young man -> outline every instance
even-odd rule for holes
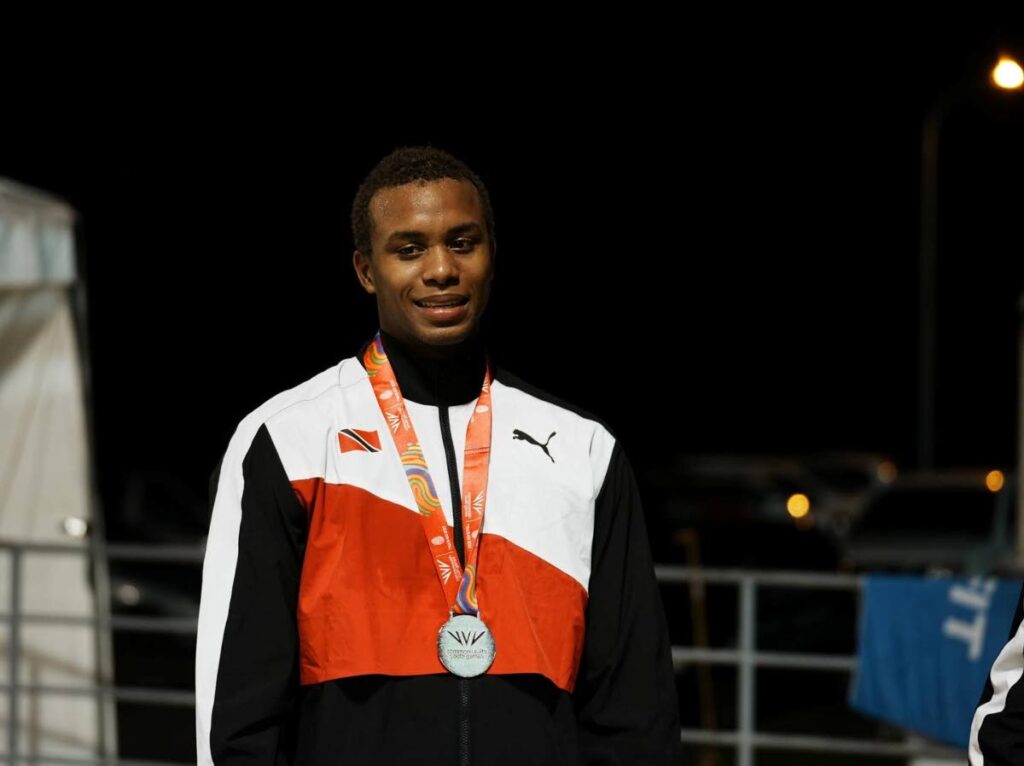
[[[494,222],[487,190],[475,174],[452,156],[432,148],[403,148],[382,159],[363,182],[353,203],[354,267],[361,286],[376,298],[380,330],[353,355],[296,387],[277,395],[242,420],[227,448],[216,484],[203,578],[196,665],[197,743],[200,764],[674,764],[680,761],[679,719],[669,643],[634,474],[619,441],[601,420],[491,365],[480,325],[495,270]]]

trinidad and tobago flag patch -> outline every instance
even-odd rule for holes
[[[353,451],[378,452],[381,450],[380,440],[377,431],[373,430],[362,430],[351,428],[344,428],[338,434],[340,449],[342,453]]]

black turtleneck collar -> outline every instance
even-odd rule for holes
[[[380,332],[385,352],[394,372],[403,397],[415,403],[437,406],[450,406],[470,402],[478,397],[483,383],[486,364],[486,345],[482,335],[478,332],[465,341],[450,358],[438,359],[427,357],[381,328]],[[372,342],[371,338],[362,344],[357,355],[361,364],[367,346]]]

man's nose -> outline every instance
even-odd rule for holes
[[[458,263],[454,255],[446,245],[442,244],[433,247],[428,250],[424,267],[424,278],[428,280],[441,281],[446,281],[458,276]]]

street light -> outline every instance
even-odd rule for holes
[[[978,90],[982,79],[977,72],[971,71],[936,98],[925,119],[922,132],[920,250],[920,306],[919,371],[918,468],[931,469],[934,463],[935,432],[936,305],[936,290],[938,224],[938,151],[942,124],[949,111],[967,95]],[[1024,74],[1019,63],[1010,56],[1002,55],[989,73],[991,83],[1005,90],[1019,90],[1024,82]]]
[[[1012,58],[1007,56],[1002,56],[993,68],[992,75],[992,81],[998,87],[1009,90],[1016,90],[1021,88],[1024,83],[1024,70],[1018,62]]]

